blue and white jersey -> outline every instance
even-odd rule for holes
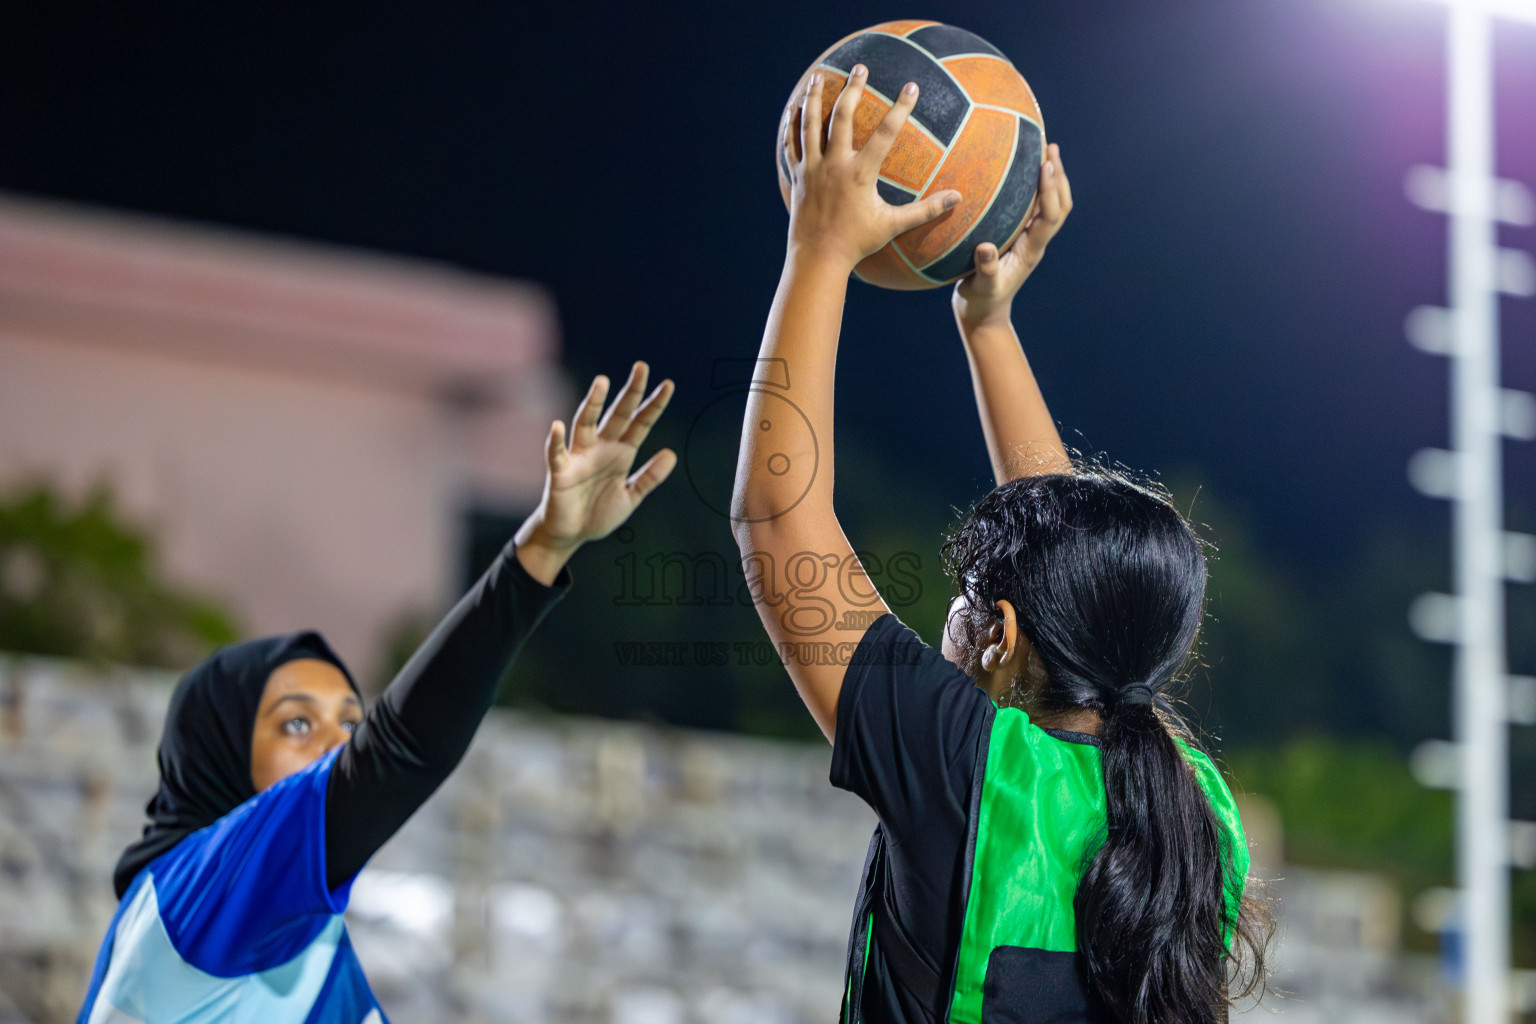
[[[332,891],[326,887],[325,812],[327,785],[338,751],[333,751],[302,771],[270,787],[209,826],[191,834],[141,871],[123,898],[99,954],[79,1024],[383,1024],[384,1019],[349,942],[343,919],[351,881]]]

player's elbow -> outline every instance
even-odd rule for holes
[[[777,540],[783,536],[788,524],[784,523],[782,504],[776,505],[772,494],[761,493],[743,485],[739,479],[731,507],[732,531],[739,549],[744,556],[752,552],[774,548]],[[780,508],[777,515],[774,510]]]
[[[738,470],[731,499],[731,515],[732,531],[739,549],[744,554],[756,549],[762,527],[772,520],[771,516],[767,517],[757,514],[766,499],[759,488],[755,488],[749,470],[743,468]]]
[[[766,524],[753,519],[748,510],[749,506],[742,501],[739,492],[732,504],[732,532],[738,548],[743,556],[760,549],[763,544]]]

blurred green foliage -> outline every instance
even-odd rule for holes
[[[1227,746],[1283,743],[1293,737],[1317,733],[1390,738],[1403,755],[1422,739],[1449,736],[1451,650],[1419,641],[1407,627],[1406,610],[1420,592],[1447,589],[1450,557],[1445,536],[1422,537],[1385,524],[1349,562],[1308,567],[1266,551],[1249,531],[1245,514],[1192,484],[1175,483],[1176,502],[1212,546],[1209,556],[1208,614],[1190,696],[1194,716]]]
[[[1408,901],[1429,887],[1453,885],[1454,862],[1453,799],[1449,792],[1426,789],[1413,778],[1404,759],[1383,739],[1349,739],[1316,735],[1297,739],[1278,747],[1238,749],[1227,754],[1225,763],[1237,791],[1263,795],[1274,803],[1283,821],[1285,862],[1305,865],[1375,871],[1392,878]],[[1436,937],[1418,932],[1410,923],[1409,943],[1419,948],[1434,948]]]
[[[183,668],[239,635],[230,615],[214,602],[172,586],[160,576],[151,538],[125,521],[108,489],[100,488],[74,504],[46,485],[34,485],[0,501],[0,650],[170,668]]]
[[[1398,872],[1403,879],[1422,886],[1450,883],[1453,852],[1453,798],[1449,792],[1424,788],[1413,778],[1405,761],[1387,741],[1310,735],[1276,748],[1233,751],[1226,758],[1230,771],[1246,791],[1261,793],[1274,801],[1284,820],[1286,860],[1297,863],[1324,864]]]
[[[1425,788],[1413,778],[1406,761],[1385,738],[1355,739],[1312,734],[1275,747],[1235,750],[1226,754],[1226,766],[1237,791],[1264,795],[1276,805],[1284,827],[1284,857],[1287,863],[1376,871],[1394,880],[1408,903],[1429,887],[1454,886],[1454,794]],[[1513,876],[1514,957],[1518,964],[1536,963],[1536,873],[1516,870]],[[1405,921],[1406,942],[1413,948],[1433,949],[1437,939]]]

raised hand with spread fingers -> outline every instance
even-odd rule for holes
[[[546,478],[540,504],[519,529],[515,541],[519,559],[532,577],[548,583],[582,543],[607,536],[624,523],[649,493],[665,480],[677,464],[677,455],[669,448],[657,452],[639,470],[631,472],[640,447],[672,398],[674,383],[667,379],[646,395],[649,368],[642,362],[635,363],[620,396],[603,412],[610,385],[607,376],[596,376],[574,416],[568,439],[564,422],[553,422],[545,445]]]
[[[790,245],[821,250],[853,265],[902,233],[939,216],[956,205],[962,197],[957,190],[945,190],[909,204],[897,206],[885,202],[875,189],[880,168],[917,102],[918,85],[908,82],[862,149],[853,148],[854,114],[867,84],[868,72],[864,65],[855,65],[834,107],[823,141],[824,76],[812,75],[797,116],[788,120],[782,140],[791,184]]]

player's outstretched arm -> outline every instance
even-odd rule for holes
[[[501,554],[413,655],[341,750],[329,780],[326,807],[326,868],[332,889],[352,877],[456,767],[495,696],[498,684],[520,647],[570,584],[562,569],[580,544],[611,534],[676,466],[676,455],[664,449],[632,473],[638,449],[672,397],[672,383],[666,380],[646,397],[648,368],[637,362],[620,395],[604,415],[608,379],[596,377],[576,413],[568,437],[563,423],[555,422],[546,442],[546,480],[540,504],[517,532],[513,545]]]
[[[976,247],[976,272],[956,284],[952,305],[968,358],[979,413],[996,482],[1000,484],[1022,476],[1069,471],[1071,463],[1012,324],[1011,309],[1014,296],[1042,259],[1045,249],[1072,209],[1071,189],[1056,144],[1049,145],[1042,169],[1035,212],[1029,223],[1007,252],[1000,254],[991,242]]]
[[[950,190],[901,207],[884,203],[874,188],[879,168],[917,100],[917,86],[908,84],[862,150],[853,149],[853,116],[867,80],[866,69],[856,66],[835,106],[825,143],[822,137],[823,81],[814,74],[781,142],[791,170],[791,217],[785,264],[760,346],[759,376],[747,403],[733,502],[733,529],[752,583],[756,608],[790,675],[821,730],[831,740],[845,668],[870,616],[887,610],[862,573],[833,508],[833,401],[836,352],[848,279],[855,265],[899,234],[954,207],[961,196]],[[785,402],[797,408],[811,427],[808,433],[789,420],[799,420]],[[807,490],[805,476],[794,468],[816,467]],[[792,585],[798,597],[790,602],[782,596]]]

